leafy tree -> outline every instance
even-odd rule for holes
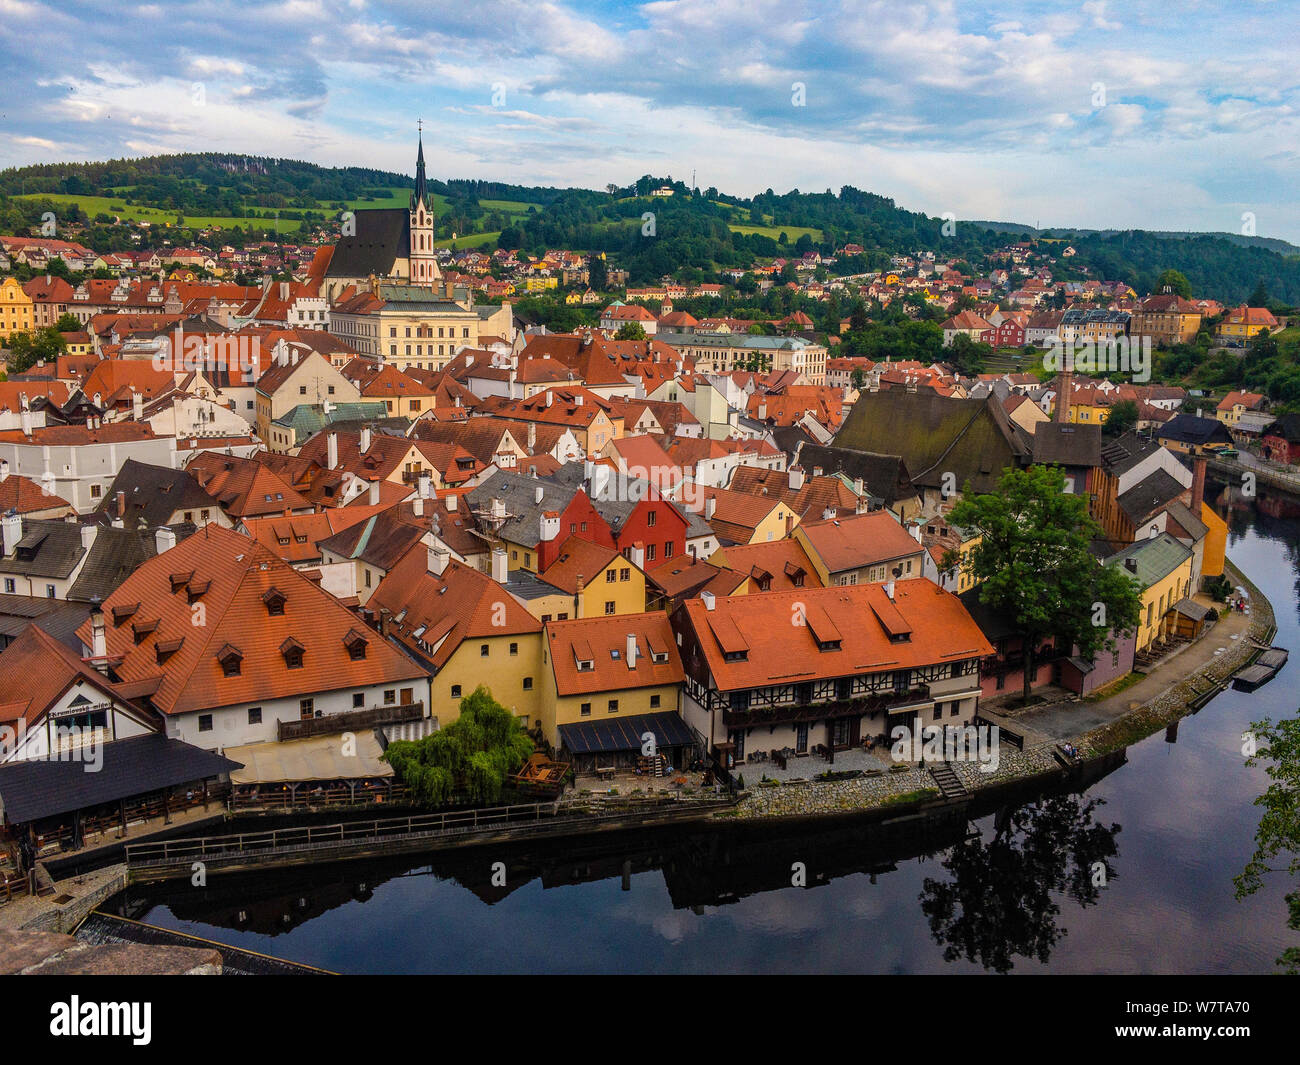
[[[1300,874],[1300,716],[1274,722],[1267,718],[1251,725],[1255,745],[1254,754],[1247,754],[1246,765],[1253,768],[1263,764],[1270,782],[1265,792],[1254,801],[1264,811],[1255,834],[1256,849],[1242,873],[1234,879],[1237,899],[1242,899],[1258,891],[1266,874],[1279,871],[1294,877]],[[1285,896],[1288,912],[1287,928],[1300,932],[1300,891],[1299,887]],[[1300,946],[1288,946],[1277,961],[1289,975],[1300,975]],[[1271,863],[1280,858],[1284,862],[1275,868]]]
[[[444,805],[456,791],[463,792],[473,803],[488,804],[499,801],[508,777],[519,769],[533,752],[534,746],[519,720],[505,707],[495,701],[486,687],[481,685],[460,701],[460,716],[449,725],[418,741],[396,741],[390,744],[383,756],[417,802],[430,806]]]
[[[1087,497],[1066,492],[1063,472],[1057,467],[1033,466],[1026,469],[1008,468],[1002,475],[997,492],[974,496],[967,494],[949,513],[950,524],[975,530],[982,537],[967,557],[972,574],[980,583],[980,602],[1007,615],[1018,629],[1024,646],[1024,699],[1028,702],[1037,651],[1044,639],[1053,638],[1078,647],[1082,657],[1090,659],[1103,650],[1114,650],[1117,634],[1130,635],[1137,629],[1140,609],[1139,585],[1116,566],[1100,566],[1089,549],[1089,542],[1103,533],[1088,511]]]
[[[1186,276],[1178,270],[1166,269],[1158,277],[1156,283],[1156,292],[1163,292],[1166,287],[1173,293],[1185,299],[1190,299],[1192,294],[1192,287]]]
[[[589,267],[589,278],[588,283],[590,288],[598,292],[606,290],[608,286],[608,274],[606,261],[598,255],[593,255],[590,260]]]
[[[83,327],[79,319],[71,313],[65,312],[58,319],[54,326],[55,330],[59,332],[76,332],[81,331]]]
[[[619,341],[634,340],[642,340],[647,339],[647,335],[642,325],[639,322],[632,321],[622,324],[615,334],[614,339]]]
[[[1117,437],[1135,429],[1138,421],[1139,412],[1136,402],[1132,400],[1122,400],[1112,405],[1103,425],[1103,434],[1112,437]]]
[[[10,335],[8,342],[10,353],[8,368],[11,373],[25,372],[40,361],[51,363],[60,355],[66,352],[66,342],[56,327],[47,326],[34,332],[17,332]]]

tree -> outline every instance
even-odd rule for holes
[[[418,741],[395,741],[388,746],[383,757],[393,768],[398,780],[408,788],[413,799],[424,805],[435,806],[444,804],[459,790],[475,803],[488,804],[499,801],[508,777],[517,771],[532,754],[534,747],[520,720],[492,697],[489,689],[481,685],[460,701],[460,715],[454,722]]]
[[[588,283],[590,288],[598,292],[606,290],[608,284],[607,260],[598,255],[592,255],[589,264],[589,276]]]
[[[1022,637],[1024,665],[1024,700],[1028,701],[1038,648],[1046,638],[1055,638],[1087,660],[1104,650],[1114,650],[1117,635],[1130,636],[1138,627],[1140,607],[1139,585],[1118,567],[1099,565],[1089,549],[1090,541],[1100,538],[1103,532],[1088,512],[1087,497],[1066,492],[1063,472],[1057,467],[1033,466],[1026,469],[1009,468],[1002,474],[997,492],[975,496],[968,494],[949,512],[949,523],[974,530],[981,539],[969,553],[968,566],[980,586],[980,602],[1007,615]]]
[[[1179,271],[1172,269],[1166,269],[1157,277],[1156,292],[1163,292],[1167,286],[1171,292],[1185,299],[1191,299],[1192,289],[1187,277]]]
[[[1258,281],[1254,291],[1247,301],[1248,306],[1256,308],[1266,308],[1270,301],[1266,288],[1262,279]]]
[[[1103,434],[1110,437],[1118,437],[1136,428],[1139,414],[1136,402],[1132,400],[1122,400],[1112,405],[1103,425]]]
[[[647,335],[642,325],[639,322],[629,321],[620,326],[613,339],[620,341],[633,340],[643,340],[647,339]]]
[[[54,326],[55,330],[61,333],[66,332],[76,332],[81,331],[83,327],[79,319],[74,315],[68,312],[64,312],[59,318]]]
[[[1265,792],[1254,801],[1263,811],[1255,837],[1256,849],[1242,873],[1234,879],[1237,899],[1243,899],[1259,890],[1267,873],[1284,872],[1295,878],[1300,872],[1300,716],[1275,722],[1267,718],[1250,726],[1254,745],[1252,754],[1247,748],[1246,765],[1253,768],[1263,763],[1270,782]],[[1299,887],[1285,896],[1288,912],[1287,928],[1300,932],[1300,891]],[[1300,946],[1290,946],[1283,951],[1277,962],[1291,975],[1300,975]],[[1281,855],[1285,863],[1275,869],[1270,863]]]
[[[66,352],[66,342],[56,327],[45,327],[34,332],[17,332],[10,335],[8,342],[10,353],[7,370],[11,373],[23,373],[39,362],[54,363],[58,356]]]

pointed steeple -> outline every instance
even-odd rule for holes
[[[419,136],[419,146],[417,160],[415,187],[410,200],[410,209],[415,210],[417,204],[423,204],[428,210],[429,204],[426,181],[425,164],[422,142],[422,127]]]

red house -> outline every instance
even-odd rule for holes
[[[1266,457],[1273,461],[1295,465],[1300,465],[1300,414],[1286,414],[1281,416],[1271,425],[1266,428],[1261,438],[1261,446]]]
[[[995,347],[1022,347],[1025,342],[1025,329],[1023,325],[1014,319],[1008,318],[996,327],[983,331],[980,335],[980,341]]]
[[[688,521],[675,506],[651,488],[649,496],[636,502],[620,521],[616,522],[611,518],[617,549],[626,557],[631,557],[632,546],[639,542],[643,545],[645,554],[643,568],[652,572],[657,566],[683,556],[686,552],[685,544]],[[619,504],[620,511],[626,511],[629,504]],[[606,504],[599,504],[603,510]]]

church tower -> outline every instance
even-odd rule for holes
[[[434,219],[427,188],[421,129],[420,133],[415,186],[410,199],[409,240],[409,277],[412,284],[427,285],[438,283],[441,279],[441,273],[435,257],[434,232]]]

